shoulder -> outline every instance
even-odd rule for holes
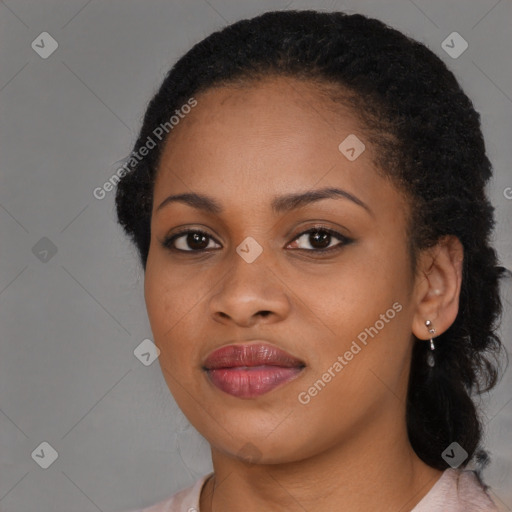
[[[142,509],[126,511],[127,512],[199,512],[199,500],[202,488],[206,481],[213,473],[209,473],[198,480],[192,485],[179,491],[172,496],[149,507]]]
[[[414,508],[411,512],[496,512],[498,510],[487,492],[487,488],[483,485],[474,471],[470,470],[458,470],[450,468],[445,470],[440,478],[434,485],[427,494]]]

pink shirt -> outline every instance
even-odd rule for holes
[[[474,472],[470,470],[459,470],[448,468],[443,473],[439,479],[419,503],[410,512],[497,512],[498,510],[490,497],[479,482]],[[159,502],[147,508],[126,512],[199,512],[199,499],[202,487],[212,472],[197,481],[191,486],[178,492],[168,499]]]

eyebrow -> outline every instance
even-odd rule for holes
[[[349,200],[363,208],[373,216],[373,212],[367,204],[352,194],[342,189],[336,188],[329,187],[320,189],[303,192],[295,193],[274,197],[271,203],[271,208],[275,214],[291,211],[323,199],[344,199]],[[169,196],[157,207],[156,211],[159,211],[167,205],[174,202],[180,202],[212,214],[219,214],[224,211],[220,203],[212,197],[203,194],[193,193],[184,193]]]

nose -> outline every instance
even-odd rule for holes
[[[215,321],[226,324],[233,323],[239,326],[250,327],[258,322],[273,323],[284,320],[290,311],[290,304],[288,289],[282,279],[277,274],[276,270],[272,269],[265,261],[264,252],[252,263],[245,262],[235,251],[228,269],[221,280],[218,291],[211,296],[209,304],[211,314]]]

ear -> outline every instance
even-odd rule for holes
[[[421,252],[418,261],[414,290],[416,306],[416,311],[413,318],[412,332],[417,338],[426,340],[431,337],[425,324],[426,320],[430,320],[435,331],[433,337],[437,337],[448,329],[454,321],[458,313],[460,292],[462,280],[462,269],[464,253],[460,240],[455,235],[449,235],[440,239],[436,245]]]

